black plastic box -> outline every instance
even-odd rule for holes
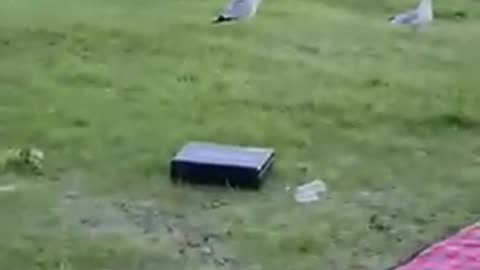
[[[228,185],[233,187],[259,189],[273,166],[275,153],[273,149],[267,148],[245,147],[218,144],[202,142],[190,142],[181,149],[171,161],[170,173],[171,177],[174,182],[188,182],[194,184]]]

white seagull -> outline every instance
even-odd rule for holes
[[[212,22],[214,23],[218,23],[237,20],[248,19],[252,18],[256,13],[259,6],[262,0],[231,0],[231,1],[221,14]]]
[[[417,8],[403,13],[398,14],[389,18],[390,23],[395,24],[418,26],[424,25],[431,22],[433,18],[432,0],[421,0],[421,1]]]

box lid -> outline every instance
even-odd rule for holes
[[[270,148],[244,147],[229,145],[222,145],[213,143],[201,142],[190,142],[183,147],[174,158],[174,160],[191,162],[242,167],[254,168],[258,170],[273,156],[274,150]]]

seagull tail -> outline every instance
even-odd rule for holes
[[[224,22],[232,21],[233,19],[234,18],[223,16],[225,15],[221,15],[219,16],[214,20],[211,22],[214,24],[216,24]]]

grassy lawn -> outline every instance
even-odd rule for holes
[[[480,212],[480,102],[479,49],[480,5],[476,0],[433,1],[438,18],[430,28],[416,34],[408,28],[388,26],[386,19],[392,14],[415,6],[417,1],[331,0],[266,0],[252,22],[214,26],[209,23],[226,2],[219,0],[84,0],[0,1],[0,150],[33,146],[45,151],[45,177],[37,177],[6,172],[0,176],[0,185],[16,184],[17,192],[0,192],[0,264],[4,269],[121,270],[185,269],[292,270],[323,269],[385,269],[423,245],[460,226],[476,221]],[[239,192],[218,188],[175,186],[168,179],[168,160],[189,139],[244,145],[275,147],[278,157],[275,172],[260,192]],[[327,183],[329,192],[321,201],[299,206],[286,189],[318,177]],[[465,11],[467,18],[454,19],[454,12]]]

